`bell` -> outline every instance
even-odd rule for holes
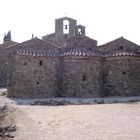
[[[68,25],[65,25],[65,29],[68,29]]]

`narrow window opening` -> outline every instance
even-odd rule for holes
[[[27,62],[24,62],[24,65],[27,65]]]
[[[87,75],[83,74],[82,79],[82,81],[85,81],[86,80],[86,76]]]
[[[122,72],[123,75],[127,74],[125,73],[127,72]]]
[[[40,61],[39,64],[41,67],[43,65],[43,61]]]
[[[103,79],[107,76],[103,75],[103,77],[102,75]]]
[[[63,34],[69,34],[69,20],[64,20],[63,23]]]
[[[106,85],[109,87],[114,87],[111,85]]]

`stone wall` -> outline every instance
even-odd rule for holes
[[[6,85],[7,77],[7,62],[6,64],[7,60],[5,55],[5,51],[2,49],[0,49],[0,86],[1,88],[6,87],[7,83]]]
[[[62,89],[63,93],[62,91],[64,97],[99,97],[101,93],[102,88],[101,87],[101,77],[100,73],[101,67],[100,62],[100,58],[92,57],[64,57],[63,60],[62,65],[63,63],[62,72],[63,70],[62,78],[63,76]]]
[[[12,70],[13,71],[11,77],[9,77],[10,81],[8,87],[8,96],[12,97],[25,98],[32,98],[55,97],[93,97],[126,96],[135,96],[140,95],[140,57],[132,56],[122,56],[102,58],[100,57],[94,57],[72,56],[68,56],[56,58],[57,57],[43,57],[21,56],[15,56],[15,62],[12,62],[14,66]]]
[[[116,57],[108,57],[104,62],[103,80],[104,84],[104,96],[132,96],[139,95],[140,97],[140,61],[140,57],[124,56]]]
[[[13,66],[13,54],[10,48],[13,48],[11,47],[17,44],[17,43],[13,41],[8,41],[6,42],[2,43],[4,44],[0,44],[0,88],[5,88],[7,87],[9,82],[8,80],[12,70]]]
[[[0,88],[6,88],[8,86],[9,82],[9,77],[14,66],[13,65],[13,54],[7,50],[3,48],[1,48],[0,51]]]
[[[67,40],[66,43],[66,47],[73,47],[78,48],[76,47],[86,48],[91,50],[95,52],[97,52],[94,50],[97,50],[97,41],[86,36],[80,35],[78,35],[74,37]]]
[[[58,59],[56,58],[34,57],[28,56],[18,56],[18,54],[15,58],[15,69],[12,73],[12,75],[10,79],[10,83],[8,87],[8,96],[12,97],[25,98],[35,98],[50,97],[54,97],[56,96],[57,88],[57,65]]]

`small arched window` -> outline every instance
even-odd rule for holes
[[[78,28],[78,35],[81,35],[82,33],[82,29],[80,28]]]
[[[42,66],[43,65],[43,61],[39,61],[39,65]]]
[[[122,51],[124,49],[124,45],[122,44],[120,44],[119,47]]]

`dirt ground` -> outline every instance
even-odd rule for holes
[[[14,140],[140,140],[140,102],[135,104],[119,104],[87,105],[81,105],[59,106],[16,106],[16,112],[14,112],[17,128],[17,134]]]
[[[13,120],[16,126],[16,131],[13,140],[140,140],[140,102],[127,103],[105,104],[81,105],[54,106],[41,106],[37,105],[33,106],[27,104],[21,105],[15,103],[15,101],[5,97],[0,97],[0,104],[6,104],[11,111],[10,114],[14,120]]]

